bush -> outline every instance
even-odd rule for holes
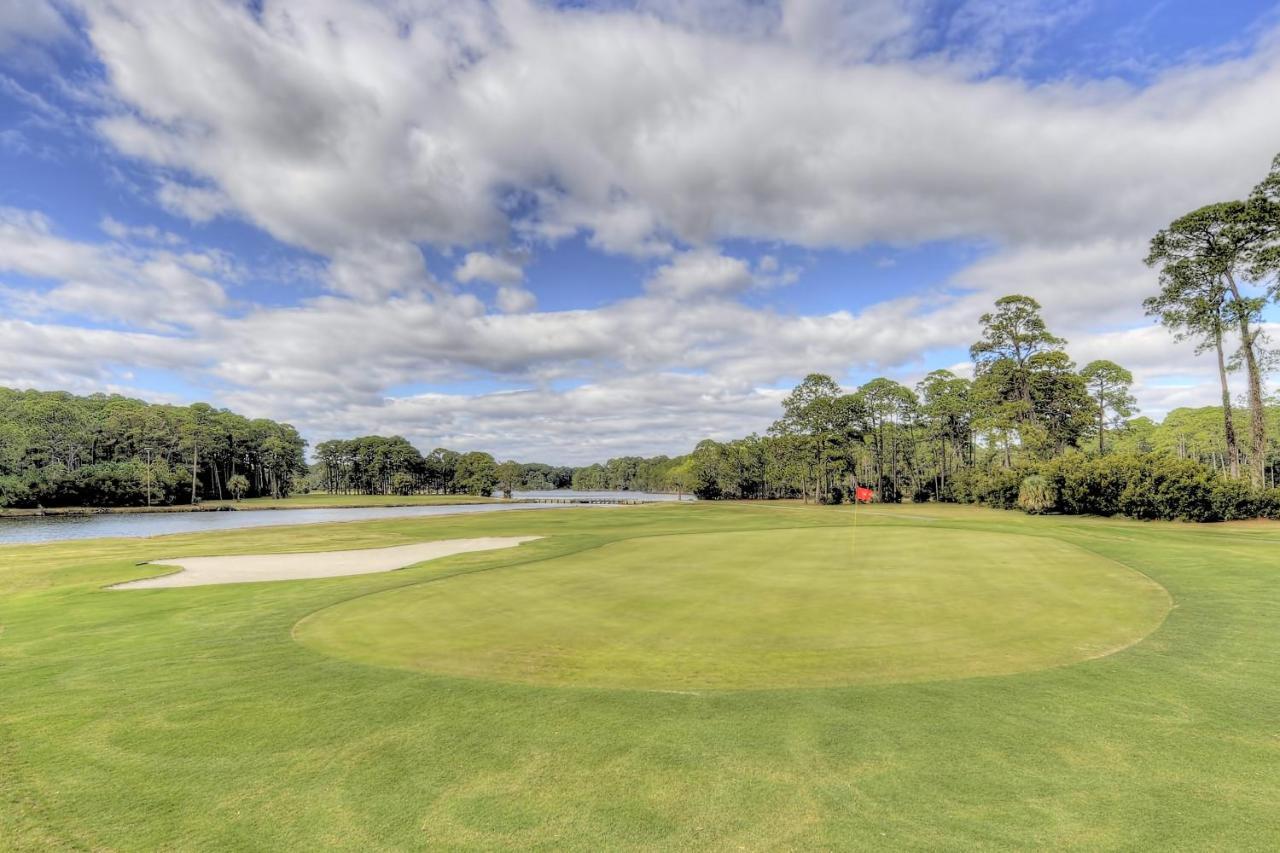
[[[24,481],[17,476],[0,477],[0,508],[13,507],[27,508],[34,505],[30,489]]]
[[[1181,460],[1168,456],[1127,457],[1126,470],[1129,476],[1119,499],[1119,510],[1121,514],[1137,519],[1150,520],[1163,519],[1168,520],[1213,521],[1220,520],[1213,507],[1212,496],[1216,474],[1204,466],[1191,460]]]
[[[1260,516],[1267,518],[1280,520],[1280,488],[1273,488],[1262,493],[1258,500],[1258,504],[1257,509]]]
[[[1266,492],[1255,493],[1245,481],[1219,477],[1212,483],[1211,500],[1213,515],[1219,520],[1234,520],[1256,518],[1267,515],[1266,508],[1268,499]]]
[[[1202,522],[1252,518],[1264,516],[1280,518],[1280,490],[1256,493],[1243,481],[1227,479],[1202,464],[1164,454],[1118,454],[1095,456],[1073,453],[1043,464],[1039,470],[1003,468],[972,472],[955,480],[956,493],[960,499],[1002,508],[1019,507],[1029,512],[1045,512],[1055,508],[1066,514],[1122,515],[1143,520],[1184,520]],[[1011,495],[1011,481],[1018,476],[1016,491]]]
[[[1024,478],[1020,486],[1017,501],[1020,508],[1031,514],[1038,514],[1053,509],[1057,503],[1057,491],[1053,484],[1044,476],[1036,474]]]
[[[1011,509],[1018,507],[1018,497],[1022,481],[1036,471],[1020,466],[1005,468],[975,469],[957,473],[952,482],[952,488],[957,500],[983,504],[994,508]]]
[[[235,474],[227,479],[227,486],[228,490],[236,501],[240,501],[250,488],[249,480],[242,474]]]

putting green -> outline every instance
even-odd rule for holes
[[[535,684],[661,690],[729,690],[903,682],[1009,674],[1059,666],[1105,655],[1137,642],[1158,627],[1171,605],[1166,590],[1140,573],[1054,538],[918,527],[863,527],[854,544],[850,528],[817,528],[632,538],[555,559],[451,577],[362,597],[317,612],[296,625],[295,635],[303,644],[344,659],[438,674]]]

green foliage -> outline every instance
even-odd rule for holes
[[[959,501],[979,504],[1000,509],[1011,509],[1016,508],[1022,481],[1034,471],[1020,465],[1012,467],[999,467],[970,468],[957,473],[955,480],[955,493]]]
[[[1056,490],[1051,482],[1041,475],[1036,474],[1025,478],[1020,485],[1017,501],[1019,507],[1030,514],[1039,514],[1054,508],[1057,502]]]
[[[1032,297],[1021,295],[1007,295],[996,300],[996,311],[984,314],[980,319],[984,337],[970,347],[970,356],[980,367],[1009,360],[1019,369],[1024,368],[1030,358],[1038,353],[1060,349],[1066,342],[1050,332],[1040,313],[1041,305]]]
[[[1256,491],[1263,488],[1267,479],[1266,449],[1267,443],[1262,376],[1266,369],[1261,324],[1267,303],[1278,295],[1275,282],[1268,288],[1264,283],[1280,258],[1280,193],[1274,168],[1247,200],[1234,200],[1207,205],[1182,216],[1152,237],[1147,263],[1161,268],[1161,294],[1146,301],[1148,310],[1181,333],[1197,336],[1204,348],[1211,343],[1217,354],[1225,423],[1233,473],[1238,466],[1223,342],[1224,328],[1232,327],[1236,336],[1235,356],[1244,367],[1250,416],[1248,436],[1250,480]]]
[[[463,454],[459,458],[455,477],[460,491],[465,494],[487,497],[491,496],[498,483],[497,467],[493,456],[487,453],[474,451]]]
[[[524,472],[520,464],[512,460],[508,460],[498,465],[495,472],[497,480],[496,484],[505,498],[511,498],[514,491],[520,487],[523,481]]]
[[[292,426],[264,419],[253,420],[200,403],[186,407],[155,405],[116,395],[77,396],[62,392],[18,391],[0,387],[0,506],[133,506],[190,502],[193,498],[230,496],[230,481],[238,475],[247,483],[243,495],[283,497],[291,492],[306,469],[303,457],[305,442]]]
[[[417,480],[412,474],[402,471],[398,471],[391,475],[389,485],[389,493],[399,496],[407,496],[415,493],[417,486]]]
[[[1132,416],[1136,408],[1136,402],[1130,391],[1133,381],[1132,373],[1114,362],[1107,360],[1095,360],[1086,365],[1079,374],[1092,398],[1097,420],[1096,426],[1099,452],[1105,451],[1105,434],[1108,429],[1122,429],[1126,419]]]
[[[373,435],[346,440],[329,440],[316,445],[316,479],[320,487],[331,493],[386,494],[406,495],[426,490],[435,485],[444,493],[453,476],[452,468],[446,467],[446,461],[451,462],[458,456],[450,451],[437,450],[429,457],[425,457],[409,442],[401,436],[388,437]],[[452,458],[445,458],[446,453],[452,454]]]
[[[241,500],[249,490],[250,485],[248,479],[240,474],[236,474],[228,479],[228,489],[235,500]]]

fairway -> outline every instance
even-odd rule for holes
[[[1133,850],[1274,849],[1280,845],[1280,654],[1280,524],[1196,525],[1020,515],[953,505],[879,506],[860,512],[855,544],[848,508],[703,502],[695,504],[417,518],[0,548],[0,850],[550,849],[655,851],[677,849]],[[355,551],[490,537],[540,537],[513,548],[457,554],[390,572],[274,582],[112,590],[107,586],[156,575],[152,559]]]
[[[1169,607],[1169,596],[1159,585],[1122,565],[1053,539],[919,527],[898,529],[870,526],[856,534],[846,527],[634,538],[523,567],[471,574],[364,597],[324,610],[300,623],[294,636],[321,651],[354,660],[452,675],[540,684],[660,690],[751,689],[901,682],[1013,673],[1056,666],[1103,655],[1132,644],[1156,628]]]

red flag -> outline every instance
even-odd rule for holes
[[[859,486],[855,490],[855,501],[862,503],[871,503],[874,497],[874,491],[868,488]]]

